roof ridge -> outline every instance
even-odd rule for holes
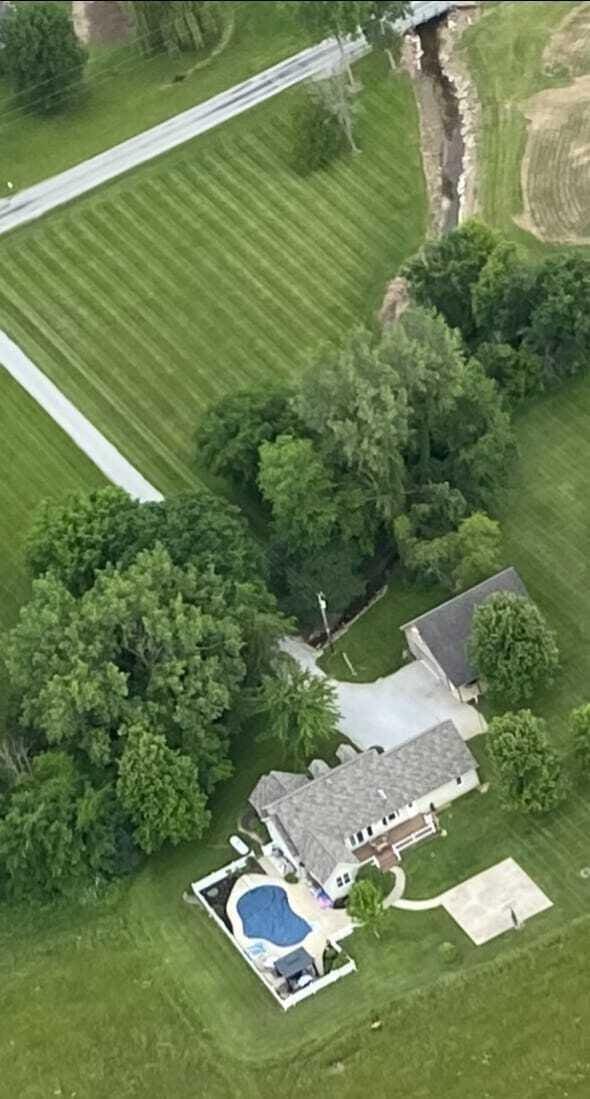
[[[448,606],[464,598],[490,582],[497,579],[507,573],[513,572],[523,581],[515,566],[510,565],[463,592],[459,593],[451,598],[403,624],[399,628],[403,631],[408,627],[415,624]]]
[[[372,753],[378,757],[383,753],[376,752],[375,748],[371,747],[361,752],[358,752],[355,757],[331,768],[325,773],[307,781],[305,788],[307,789],[317,783],[327,782],[336,771],[340,772]],[[286,793],[269,804],[268,809],[270,809],[278,804],[297,795],[303,787]]]

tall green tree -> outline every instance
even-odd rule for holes
[[[123,490],[111,486],[89,493],[77,492],[64,500],[44,502],[36,511],[28,537],[26,552],[29,568],[35,578],[51,571],[73,595],[78,596],[92,587],[98,572],[109,566],[126,568],[142,550],[153,549],[157,543],[167,550],[174,564],[179,566],[198,561],[203,565],[214,564],[219,574],[246,581],[261,575],[263,570],[262,558],[239,511],[202,487],[157,503],[140,503],[130,498]]]
[[[273,443],[263,443],[260,449],[260,457],[258,481],[263,497],[271,507],[274,526],[280,538],[284,539],[294,550],[316,549],[328,541],[334,529],[337,517],[337,507],[334,494],[335,487],[329,471],[311,440],[286,435],[278,437]]]
[[[282,746],[285,754],[308,760],[338,733],[339,714],[334,686],[326,679],[298,668],[290,657],[284,657],[278,664],[274,675],[265,677],[262,683],[257,702],[257,710],[263,718],[265,729],[262,735],[265,739],[277,739]]]
[[[526,348],[542,360],[546,377],[553,381],[560,381],[585,369],[590,355],[590,319],[587,306],[590,289],[590,260],[583,255],[567,254],[560,256],[550,256],[538,269],[531,292],[534,305],[531,314],[530,323],[524,341]]]
[[[563,799],[565,791],[559,758],[549,744],[545,722],[532,714],[530,710],[522,710],[516,713],[510,712],[493,719],[488,728],[487,741],[487,750],[500,796],[507,808],[528,813],[544,813],[556,808]]]
[[[572,710],[569,716],[569,729],[572,736],[575,751],[579,761],[586,772],[590,766],[590,704],[585,704]]]
[[[84,68],[88,57],[86,49],[77,41],[69,11],[63,5],[37,0],[37,2],[18,3],[11,6],[0,22],[0,49],[2,56],[2,69],[11,88],[15,94],[18,105],[37,114],[46,115],[59,112],[76,100],[80,93]]]
[[[540,685],[550,686],[558,668],[559,656],[555,635],[546,622],[538,607],[529,599],[507,592],[500,592],[493,595],[474,612],[470,642],[470,652],[480,674],[486,681],[493,695],[511,705],[530,699]]]
[[[150,853],[160,848],[165,842],[177,843],[200,837],[209,824],[210,814],[206,808],[206,798],[200,787],[198,769],[191,758],[169,747],[164,736],[154,733],[144,725],[136,724],[126,732],[124,750],[118,765],[117,794],[122,807],[134,826],[134,838],[143,851]]]
[[[130,10],[137,37],[145,54],[157,54],[167,50],[172,56],[183,50],[198,50],[211,44],[219,37],[222,5],[211,0],[127,0],[127,6]]]
[[[383,906],[383,895],[381,890],[375,882],[369,879],[362,879],[354,882],[347,899],[347,912],[353,920],[371,930],[376,937],[380,938],[380,930],[385,920],[386,912]]]
[[[501,562],[501,532],[499,524],[482,513],[476,513],[460,521],[457,530],[430,540],[417,538],[412,532],[410,516],[399,516],[394,525],[394,532],[401,560],[407,570],[422,582],[439,583],[456,593],[471,587],[499,571]]]
[[[316,440],[332,470],[350,474],[360,491],[357,512],[364,515],[363,500],[380,519],[390,520],[403,509],[405,484],[404,452],[409,436],[407,394],[399,376],[374,345],[368,332],[359,328],[353,331],[342,347],[324,347],[310,368],[293,400],[295,411],[307,430]]]
[[[297,420],[289,404],[290,391],[266,386],[260,386],[227,395],[207,409],[199,423],[196,436],[197,452],[197,464],[203,463],[214,475],[227,477],[235,483],[256,489],[257,483],[259,448],[263,442],[274,441],[279,435],[297,433]]]
[[[31,773],[16,786],[0,817],[0,882],[4,881],[8,893],[15,896],[38,894],[45,898],[69,891],[73,885],[95,874],[109,874],[112,868],[116,845],[115,829],[117,816],[109,788],[92,789],[79,773],[73,760],[65,753],[52,751],[39,756],[33,761]]]
[[[405,312],[398,324],[389,326],[384,335],[380,349],[381,354],[396,372],[405,390],[411,410],[410,421],[411,433],[416,439],[418,481],[424,484],[432,479],[432,439],[435,423],[452,410],[463,388],[466,366],[460,336],[449,328],[442,317],[431,310],[414,308]]]
[[[477,334],[477,325],[472,306],[472,293],[486,264],[502,239],[498,233],[482,223],[473,220],[464,223],[460,228],[439,239],[427,243],[417,255],[408,261],[401,273],[408,280],[413,298],[417,304],[427,307],[433,307],[440,312],[450,326],[459,329],[469,343]]]

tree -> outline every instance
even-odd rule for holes
[[[203,488],[168,498],[160,503],[141,503],[130,498],[123,490],[110,486],[90,493],[78,492],[61,501],[44,502],[36,512],[28,538],[26,552],[30,570],[37,578],[50,570],[74,596],[78,596],[92,587],[98,572],[109,566],[127,567],[141,551],[159,544],[168,551],[174,564],[181,566],[197,559],[202,565],[214,564],[221,575],[247,581],[263,574],[262,558],[238,510]]]
[[[383,906],[383,896],[380,887],[369,879],[354,881],[347,900],[347,912],[353,920],[373,931],[376,937],[380,938],[380,929],[384,921],[386,911]]]
[[[346,610],[364,595],[367,583],[361,572],[362,556],[353,544],[336,540],[300,560],[283,552],[281,556],[284,573],[285,594],[281,604],[287,612],[296,616],[301,627],[305,629],[321,626],[317,598],[318,592],[323,591],[327,601],[329,616],[337,622]]]
[[[406,2],[388,2],[388,0],[376,0],[371,6],[369,18],[363,18],[361,28],[367,40],[375,50],[384,52],[388,59],[391,72],[395,71],[397,58],[400,52],[401,37],[395,28],[396,21],[404,18],[410,9],[410,4]]]
[[[293,399],[294,410],[308,432],[315,439],[336,477],[347,472],[359,491],[356,510],[366,524],[365,504],[369,504],[374,516],[388,521],[402,510],[405,485],[404,451],[409,436],[407,395],[398,375],[373,344],[369,332],[357,327],[350,335],[342,347],[325,347],[310,367]]]
[[[461,389],[452,407],[435,408],[432,429],[433,477],[437,480],[446,480],[463,495],[470,509],[492,513],[497,509],[510,482],[510,472],[516,453],[516,443],[509,413],[505,408],[495,382],[486,376],[480,364],[475,360],[469,360],[464,373]]]
[[[425,483],[432,479],[432,437],[435,423],[453,408],[462,391],[466,366],[460,336],[449,328],[444,319],[431,310],[412,308],[404,313],[398,324],[390,326],[385,332],[380,348],[381,354],[397,373],[407,394],[410,408],[410,428],[417,441],[417,475],[419,483]]]
[[[328,106],[324,98],[315,89],[315,85],[311,83],[308,87],[308,94],[302,99],[293,115],[293,143],[292,160],[295,171],[304,177],[320,169],[327,167],[342,154],[346,147],[346,134],[337,116]]]
[[[584,770],[587,770],[590,765],[590,704],[585,704],[571,711],[569,718],[569,728],[572,736],[577,757]]]
[[[456,537],[456,558],[452,574],[452,590],[458,592],[468,589],[500,570],[502,538],[500,524],[482,513],[474,513],[459,524]]]
[[[201,571],[193,564],[183,570],[173,565],[165,550],[144,551],[126,571],[103,571],[92,589],[75,601],[52,576],[35,582],[32,601],[21,611],[20,619],[7,640],[5,658],[12,686],[19,699],[21,725],[39,730],[49,745],[58,745],[86,758],[93,766],[108,769],[121,751],[120,728],[143,718],[165,736],[169,746],[189,754],[199,768],[201,784],[207,792],[229,773],[228,733],[222,719],[236,700],[247,671],[243,657],[244,637],[239,620],[250,593],[221,580],[211,568]]]
[[[317,39],[332,36],[337,37],[343,61],[345,65],[344,40],[349,35],[356,35],[361,29],[372,43],[381,35],[392,49],[395,36],[393,29],[389,31],[383,28],[384,21],[388,20],[390,26],[407,12],[410,5],[403,0],[325,0],[285,0],[279,5],[284,9],[289,10],[305,32]]]
[[[590,293],[590,260],[582,255],[566,254],[549,258],[538,268],[531,292],[533,303],[529,327],[524,340],[525,347],[540,358],[543,363],[545,374],[549,380],[558,381],[586,369],[590,352],[590,317],[588,313],[587,304]]]
[[[426,539],[435,538],[455,530],[467,512],[467,504],[462,494],[456,489],[452,488],[448,482],[431,482],[417,486],[412,495],[415,502],[408,508],[408,517],[412,534],[415,538]]]
[[[134,838],[143,851],[150,853],[160,848],[166,842],[177,843],[200,837],[209,823],[210,815],[206,808],[206,798],[199,786],[198,770],[192,759],[169,747],[164,737],[153,732],[144,725],[136,724],[128,729],[125,738],[125,747],[118,767],[117,794],[123,808],[135,827]]]
[[[158,54],[165,50],[173,56],[182,50],[199,50],[215,41],[219,37],[220,27],[220,5],[209,0],[128,0],[137,36],[143,50],[146,54]]]
[[[137,531],[141,505],[120,488],[109,486],[103,489],[72,494],[63,501],[44,501],[36,510],[26,543],[26,557],[32,575],[37,578],[50,570],[76,597],[92,586],[97,572],[110,564],[117,564],[127,552],[130,544],[138,544]]]
[[[493,719],[489,726],[487,739],[488,753],[500,796],[507,808],[529,813],[545,813],[557,807],[564,797],[564,785],[562,781],[560,760],[548,743],[545,721],[532,714],[530,710],[522,710],[516,713],[508,713]]]
[[[476,336],[477,326],[471,303],[473,291],[486,264],[501,240],[499,233],[475,220],[464,222],[461,227],[439,239],[427,243],[417,255],[408,261],[400,273],[409,281],[413,297],[417,304],[427,307],[434,307],[452,328],[458,328],[468,342]]]
[[[77,40],[69,13],[62,5],[48,2],[31,2],[14,4],[0,23],[0,43],[3,70],[20,106],[37,114],[46,115],[60,111],[72,102],[80,92],[84,67],[88,56],[87,51]]]
[[[314,82],[311,86],[312,92],[320,102],[327,116],[331,117],[336,122],[345,141],[353,154],[360,151],[355,141],[354,128],[354,118],[359,109],[353,99],[354,86],[348,83],[342,73],[337,72]],[[332,141],[335,148],[335,139],[332,135]]]
[[[507,592],[500,592],[493,595],[474,612],[470,644],[470,655],[494,695],[512,705],[531,698],[539,685],[547,686],[552,683],[558,667],[559,657],[555,634],[550,629],[537,606],[527,598]]]
[[[31,774],[17,785],[8,800],[7,808],[0,820],[0,878],[4,877],[10,895],[19,896],[36,893],[46,897],[68,891],[73,884],[92,874],[110,873],[112,867],[116,844],[115,833],[116,815],[108,789],[94,790],[83,779],[71,758],[63,752],[47,752],[33,761]]]
[[[335,689],[327,679],[298,668],[290,657],[284,657],[278,664],[274,675],[264,677],[258,697],[257,710],[265,721],[265,730],[262,735],[266,739],[276,739],[281,743],[286,754],[308,760],[337,734],[340,716],[336,701]]]
[[[257,489],[259,447],[264,442],[273,441],[281,434],[297,433],[297,422],[289,403],[289,391],[264,387],[240,391],[226,396],[209,408],[200,421],[196,435],[197,449],[197,463],[203,462],[208,470],[217,476],[227,477],[236,483]]]
[[[480,272],[478,280],[472,287],[472,311],[476,326],[478,339],[495,343],[506,343],[518,349],[529,325],[533,300],[532,293],[535,277],[535,268],[525,257],[524,253],[511,241],[499,240]]]
[[[280,538],[284,539],[294,551],[304,552],[308,548],[312,549],[320,547],[328,541],[336,524],[337,510],[334,494],[334,486],[330,473],[311,439],[296,439],[292,435],[280,436],[272,443],[261,444],[258,481],[263,497],[271,507],[274,526]]]
[[[543,387],[543,365],[539,357],[523,346],[516,348],[507,343],[481,343],[477,349],[477,359],[482,366],[487,376],[495,381],[502,392],[510,402],[517,404],[541,391]]]
[[[420,539],[413,534],[410,516],[401,516],[395,521],[394,532],[401,560],[405,568],[419,580],[426,583],[440,583],[453,592],[463,591],[497,572],[500,567],[501,532],[499,524],[482,513],[475,513],[460,522],[457,530],[430,540]]]

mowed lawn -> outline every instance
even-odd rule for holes
[[[260,116],[251,115],[138,172],[115,185],[1,241],[0,306],[3,327],[77,405],[159,489],[168,492],[190,486],[194,430],[204,408],[224,394],[254,383],[286,380],[301,371],[320,341],[340,338],[355,322],[370,322],[401,260],[420,246],[425,229],[425,203],[415,104],[410,83],[405,77],[390,78],[382,58],[365,61],[360,72],[364,85],[359,132],[363,152],[303,181],[290,170],[289,109],[296,99],[281,97]]]
[[[543,53],[560,23],[577,5],[570,0],[539,1],[534,3],[513,2],[497,4],[465,32],[462,41],[466,59],[474,79],[482,108],[482,124],[479,139],[479,174],[478,189],[481,212],[486,221],[505,230],[532,248],[541,250],[544,246],[533,237],[518,229],[511,219],[523,210],[520,175],[521,164],[526,142],[526,120],[518,105],[535,93],[545,88],[569,82],[550,75],[545,70]]]
[[[55,116],[42,118],[20,110],[19,103],[0,76],[0,143],[4,168],[0,184],[0,195],[7,194],[7,179],[21,189],[67,168],[221,92],[304,48],[307,44],[305,36],[286,12],[282,14],[264,0],[223,0],[227,44],[217,55],[199,58],[191,52],[172,59],[165,51],[149,56],[142,55],[133,38],[123,44],[92,44],[84,78],[83,96],[75,107]]]
[[[357,961],[359,972],[284,1015],[205,912],[182,903],[181,896],[189,881],[232,857],[227,840],[258,772],[281,761],[271,745],[259,746],[254,760],[248,736],[238,754],[238,774],[217,797],[213,830],[204,842],[161,854],[133,879],[118,886],[100,903],[90,895],[57,909],[0,912],[0,974],[7,1025],[0,1034],[1,1098],[38,1099],[55,1094],[80,1099],[157,1099],[164,1095],[192,1099],[197,1094],[218,1099],[267,1099],[320,1093],[336,1097],[390,1092],[395,1053],[395,1089],[418,1099],[472,1099],[484,1074],[486,1096],[498,1099],[505,1094],[540,1099],[562,1093],[551,1089],[567,1080],[569,1099],[586,1096],[589,1069],[579,1047],[589,1024],[590,975],[579,959],[586,956],[590,940],[588,920],[560,929],[563,919],[583,910],[588,883],[580,880],[572,892],[562,883],[559,851],[539,845],[535,866],[545,862],[557,908],[531,922],[518,936],[508,935],[478,951],[443,912],[391,912],[380,939],[360,931],[345,944]],[[445,820],[450,835],[416,851],[407,863],[413,896],[426,895],[447,878],[455,821]],[[482,834],[479,812],[488,824],[486,800],[476,793],[465,800],[474,828],[473,845]],[[438,949],[445,940],[457,944],[460,962],[446,969]],[[507,825],[496,837],[497,849],[521,856]]]
[[[0,629],[11,625],[31,588],[23,560],[23,545],[34,509],[42,499],[59,497],[77,489],[99,487],[105,480],[98,470],[21,388],[0,365],[0,406],[2,410],[2,476],[0,480],[0,538],[2,549],[0,556]]]

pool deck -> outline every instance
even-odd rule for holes
[[[289,883],[279,876],[273,876],[262,874],[244,874],[237,881],[228,899],[226,911],[236,939],[242,949],[248,951],[254,943],[263,943],[265,948],[265,957],[260,961],[269,963],[301,946],[312,956],[319,974],[323,975],[323,956],[328,939],[338,939],[353,930],[353,924],[344,909],[321,908],[307,885],[303,882]],[[260,937],[252,938],[245,934],[242,921],[237,908],[238,902],[243,895],[251,890],[261,886],[277,886],[284,890],[293,911],[310,925],[311,930],[300,943],[282,947]]]

